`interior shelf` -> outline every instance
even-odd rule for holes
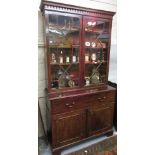
[[[76,62],[74,63],[49,63],[52,65],[60,65],[64,66],[73,65],[78,65],[79,63],[80,62]]]
[[[81,46],[79,45],[73,44],[67,45],[63,45],[59,44],[58,46],[58,44],[54,44],[54,45],[49,44],[49,47],[52,48],[76,48]]]
[[[85,64],[94,64],[92,65],[97,64],[95,65],[99,64],[103,64],[109,62],[107,61],[103,61],[101,62],[85,62]]]

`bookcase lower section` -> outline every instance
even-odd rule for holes
[[[115,88],[108,86],[107,89],[93,93],[85,94],[79,94],[76,96],[69,96],[52,99],[50,101],[51,111],[50,115],[51,119],[51,138],[50,136],[51,141],[52,151],[54,155],[58,155],[62,153],[60,152],[67,147],[71,145],[76,144],[87,139],[95,137],[106,134],[107,135],[112,135],[113,133],[112,127],[113,127],[114,106],[115,100],[115,95],[116,91]]]

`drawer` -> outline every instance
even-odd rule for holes
[[[114,101],[115,97],[115,91],[107,91],[109,92],[104,92],[96,94],[90,95],[89,99],[90,98],[92,100],[97,100],[102,102],[103,101]]]
[[[51,101],[51,109],[53,114],[56,114],[68,112],[79,109],[84,108],[88,105],[86,103],[84,99],[85,98],[77,97],[73,97],[73,98],[57,99],[58,100]]]
[[[102,104],[106,105],[112,102],[114,103],[115,99],[115,92],[113,91],[109,92],[106,92],[97,94],[90,96],[91,104],[93,106],[104,105]]]
[[[102,107],[106,108],[109,107],[113,108],[114,106],[114,102],[110,101],[105,102],[107,101],[103,102],[92,102],[92,106],[93,108],[97,108],[101,107],[104,108]]]

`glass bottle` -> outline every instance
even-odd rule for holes
[[[69,63],[70,62],[70,58],[67,54],[66,59],[66,63]]]
[[[52,63],[56,63],[56,58],[55,53],[52,53],[51,55]]]
[[[92,53],[91,57],[92,61],[92,62],[96,62],[96,53]]]
[[[85,54],[85,62],[89,62],[89,53],[87,51]]]
[[[73,55],[72,60],[73,63],[76,63],[77,59],[76,61],[76,55]]]
[[[61,51],[59,58],[59,63],[63,63],[63,52]]]

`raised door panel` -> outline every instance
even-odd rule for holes
[[[90,110],[89,109],[88,116],[88,135],[90,136],[95,135],[106,132],[106,131],[111,129],[112,128],[113,120],[113,116],[114,104],[110,104],[110,106],[107,106],[107,104]]]
[[[86,133],[85,128],[86,130],[86,114],[84,110],[79,110],[81,111],[77,111],[63,114],[59,115],[55,115],[53,118],[53,128],[52,126],[53,134],[53,139],[52,137],[53,143],[53,147],[63,146],[64,145],[80,140],[84,138],[86,134],[84,133]]]

